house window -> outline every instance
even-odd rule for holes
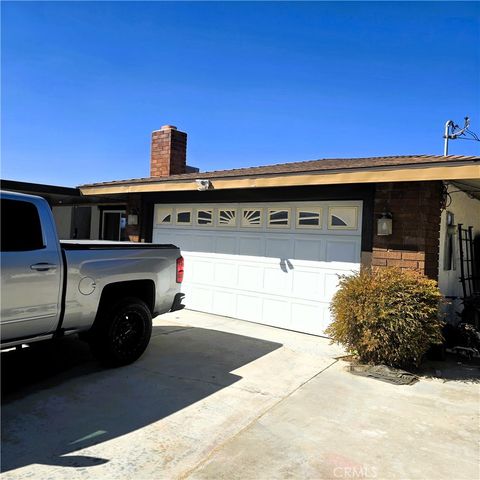
[[[177,209],[176,212],[176,224],[179,225],[191,225],[192,221],[192,209]]]
[[[173,209],[171,208],[158,208],[156,214],[155,224],[159,225],[162,224],[171,224],[172,222],[172,217]]]
[[[201,209],[197,210],[197,216],[196,221],[198,225],[212,225],[213,223],[213,209]]]
[[[322,209],[315,207],[310,207],[303,209],[297,209],[297,213],[296,226],[299,228],[321,228],[322,222]]]
[[[347,206],[343,207],[338,206],[338,207],[329,207],[328,224],[328,228],[333,229],[356,230],[358,227],[358,208],[353,206]]]
[[[277,209],[269,208],[268,211],[268,227],[279,228],[285,228],[290,226],[290,209]]]
[[[263,213],[262,209],[256,208],[247,208],[242,210],[242,218],[241,223],[242,227],[258,227],[262,225],[262,221]]]
[[[219,209],[218,212],[218,225],[231,227],[236,225],[236,210],[232,209]]]

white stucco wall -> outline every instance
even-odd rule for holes
[[[70,239],[71,228],[72,216],[72,206],[53,206],[52,210],[56,225],[58,235],[59,239]]]
[[[447,211],[454,213],[454,225],[462,224],[464,228],[472,225],[474,236],[480,234],[480,200],[471,198],[454,185],[449,185],[448,190],[451,197],[451,203],[441,215],[440,241],[439,262],[439,286],[443,295],[447,297],[462,297],[462,290],[460,281],[459,252],[457,234],[455,234],[454,239],[455,270],[445,270],[444,260],[447,228],[446,223]],[[460,311],[462,307],[459,299],[453,299],[451,305],[447,307],[447,316],[450,321],[457,321],[455,311]]]

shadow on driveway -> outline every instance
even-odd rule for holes
[[[111,460],[86,456],[63,456],[71,452],[95,445],[139,429],[170,415],[238,381],[242,378],[230,372],[279,348],[281,344],[218,331],[199,328],[156,326],[149,348],[140,360],[129,366],[116,369],[102,369],[91,356],[87,346],[75,338],[66,338],[56,342],[39,344],[19,351],[2,353],[2,472],[35,463],[71,467],[88,467],[105,463]]]

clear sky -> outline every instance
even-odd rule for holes
[[[335,2],[280,3],[232,2],[221,3],[101,2],[2,2],[2,178],[72,186],[89,182],[149,176],[150,133],[168,123],[188,133],[188,162],[202,171],[324,158],[406,154],[443,154],[443,127],[448,118],[462,124],[464,115],[471,115],[472,129],[480,134],[480,65],[479,4],[454,2],[395,3]],[[456,141],[449,146],[452,154],[480,154],[480,142]]]

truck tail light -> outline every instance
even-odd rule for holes
[[[176,281],[177,283],[181,283],[183,282],[184,272],[184,259],[183,257],[179,257],[176,261]]]

